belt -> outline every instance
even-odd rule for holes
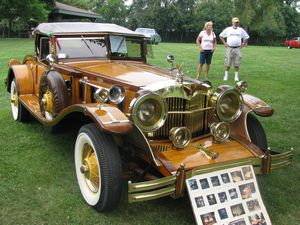
[[[240,46],[228,46],[231,48],[240,48]]]

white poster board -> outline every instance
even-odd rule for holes
[[[197,224],[202,225],[210,225],[214,224],[227,225],[271,225],[271,222],[264,205],[259,191],[254,171],[252,166],[247,165],[204,174],[198,175],[186,180],[186,184],[194,214]]]

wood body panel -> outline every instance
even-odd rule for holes
[[[255,157],[254,153],[249,149],[237,142],[231,139],[227,140],[226,142],[221,144],[213,143],[211,135],[208,137],[192,142],[184,149],[174,149],[170,143],[151,143],[151,146],[154,150],[154,154],[171,173],[176,171],[180,166],[181,162],[185,164],[185,169],[190,170],[194,168],[213,164],[226,162],[229,161]],[[208,148],[210,151],[217,152],[219,155],[217,159],[209,159],[205,156],[203,152],[199,151],[196,146],[200,144]],[[157,150],[157,145],[161,145],[165,146],[166,151],[161,151]]]

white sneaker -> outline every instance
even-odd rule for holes
[[[239,81],[239,79],[238,75],[235,75],[235,76],[234,80],[237,81]]]
[[[226,81],[228,80],[228,75],[224,75],[224,76],[223,80]]]

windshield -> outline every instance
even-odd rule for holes
[[[58,59],[77,58],[90,58],[94,57],[101,58],[107,58],[107,48],[105,42],[105,38],[103,37],[88,37],[80,36],[82,37],[70,38],[57,38],[56,43],[57,55]]]
[[[148,29],[144,32],[150,34],[155,34],[155,30],[151,29]]]
[[[118,57],[127,58],[125,57],[132,58],[141,58],[143,57],[142,46],[143,40],[142,38],[134,37],[128,37],[120,36],[110,35],[110,39],[111,51],[112,57]]]

